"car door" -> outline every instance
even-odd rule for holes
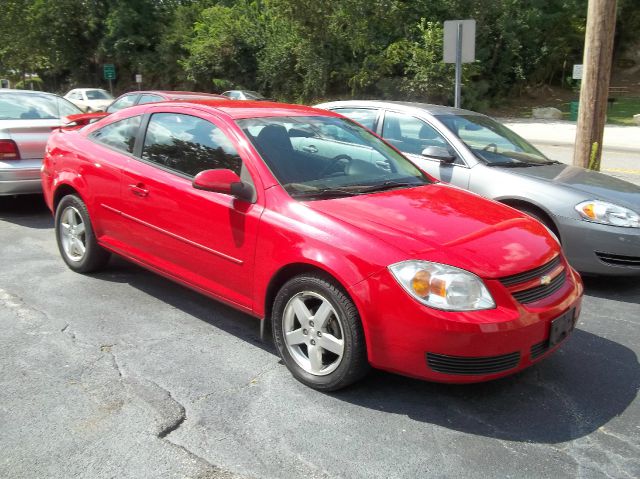
[[[98,240],[113,247],[122,249],[126,236],[122,228],[122,197],[121,193],[122,171],[128,160],[132,158],[142,119],[141,114],[112,122],[90,133],[84,141],[88,144],[77,143],[83,154],[77,156],[85,161],[85,165],[82,169],[82,175],[87,191],[91,196],[90,208],[95,212],[94,217],[95,222],[94,227]]]
[[[434,126],[425,120],[403,113],[390,110],[385,110],[382,122],[381,134],[383,138],[402,152],[422,169],[432,176],[446,182],[466,189],[469,185],[470,170],[460,154],[456,150]],[[423,155],[422,152],[429,147],[437,147],[445,149],[455,158],[452,162],[447,162],[431,157]]]
[[[128,162],[122,175],[123,213],[127,223],[127,243],[132,256],[166,274],[248,310],[252,307],[252,285],[257,226],[263,209],[259,203],[250,203],[236,199],[229,195],[195,189],[192,185],[193,178],[199,171],[218,168],[230,168],[251,184],[254,180],[238,154],[238,145],[232,138],[228,125],[204,112],[200,116],[152,107],[147,116],[146,134],[140,144],[137,157]]]

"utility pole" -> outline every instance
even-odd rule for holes
[[[589,0],[588,7],[583,66],[583,75],[581,84],[580,99],[573,164],[582,167],[599,170],[602,151],[602,145],[612,62],[616,14],[616,0]]]

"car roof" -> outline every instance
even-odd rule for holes
[[[232,101],[225,99],[181,99],[162,104],[168,106],[199,107],[210,108],[223,113],[233,119],[268,117],[281,116],[324,116],[339,117],[339,115],[330,111],[317,109],[312,107],[300,105],[260,101]]]
[[[386,108],[409,112],[426,112],[433,115],[482,115],[473,111],[446,106],[425,103],[397,101],[369,100],[347,100],[345,101],[339,101],[322,103],[321,106],[329,108],[340,107],[355,107]]]
[[[59,95],[52,93],[43,91],[33,90],[10,89],[3,89],[0,89],[0,93],[13,93],[34,94],[42,94],[54,96],[59,96]]]

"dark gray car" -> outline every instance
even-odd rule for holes
[[[415,103],[368,101],[341,101],[315,105],[344,115],[367,127],[383,137],[434,177],[514,207],[533,216],[547,226],[560,240],[569,260],[576,269],[584,273],[620,275],[640,275],[640,187],[606,175],[550,160],[525,140],[501,124],[486,116],[470,111],[435,105]]]

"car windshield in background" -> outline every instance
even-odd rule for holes
[[[73,104],[62,98],[53,95],[34,93],[6,92],[0,92],[0,120],[21,120],[44,119],[56,119],[70,115],[83,113],[82,111]]]
[[[292,197],[303,199],[319,199],[362,194],[390,189],[412,187],[430,184],[431,180],[400,154],[363,128],[349,120],[341,118],[311,116],[313,117],[274,117],[237,120],[238,123],[278,180]]]
[[[437,117],[445,126],[462,140],[478,158],[490,166],[507,166],[512,167],[533,166],[556,163],[547,158],[533,146],[513,132],[496,121],[488,117],[477,115],[438,115]]]
[[[259,93],[254,91],[244,91],[244,95],[245,95],[247,99],[251,99],[260,100],[265,99],[265,97]]]
[[[103,90],[87,90],[85,93],[88,100],[109,100],[113,98],[109,93]]]

